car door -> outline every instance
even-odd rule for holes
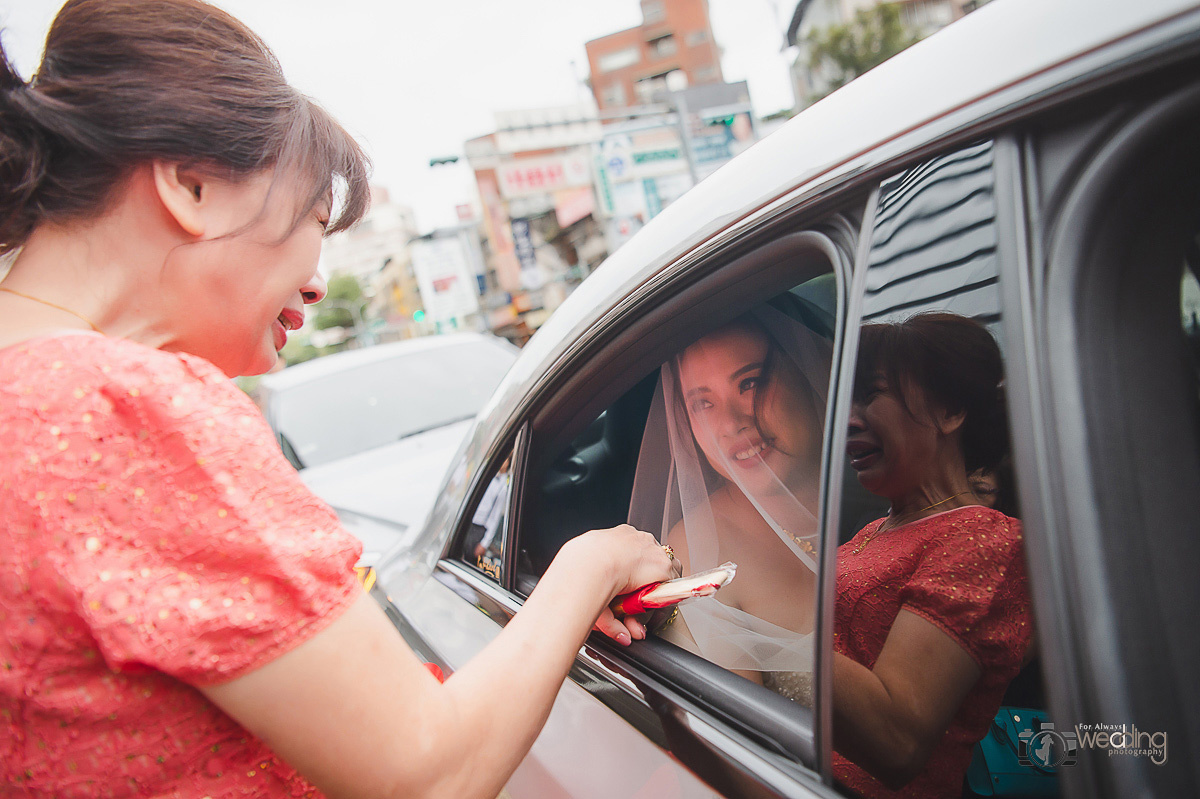
[[[999,333],[1004,316],[999,281],[1002,258],[996,195],[997,144],[984,139],[892,173],[879,187],[860,189],[830,208],[781,217],[737,242],[723,243],[641,296],[632,295],[616,310],[609,335],[599,337],[561,372],[568,377],[548,387],[471,480],[474,486],[436,576],[402,607],[404,618],[427,657],[452,671],[490,640],[530,592],[562,543],[586,530],[627,521],[638,459],[661,364],[700,337],[763,302],[785,303],[802,322],[829,342],[827,423],[822,430],[820,503],[822,588],[814,638],[818,692],[810,707],[788,700],[664,640],[652,639],[624,650],[595,635],[586,643],[542,735],[507,787],[511,795],[627,796],[667,784],[684,795],[830,796],[834,794],[829,674],[836,547],[866,521],[886,513],[886,505],[860,489],[844,462],[845,416],[852,391],[857,324],[935,308],[978,318]],[[613,760],[626,764],[619,778],[605,771]]]
[[[1194,573],[1200,562],[1200,539],[1192,501],[1200,488],[1200,396],[1196,323],[1200,165],[1195,144],[1200,118],[1200,88],[1194,44],[1188,59],[1163,51],[1157,68],[1038,117],[1022,127],[1014,142],[1027,190],[1012,198],[1019,208],[1020,280],[1005,289],[1024,308],[1025,324],[1009,330],[1015,422],[1027,435],[1015,440],[1023,503],[1030,511],[1028,536],[1044,668],[1056,721],[1075,762],[1061,769],[1064,786],[1072,796],[1194,796],[1200,788],[1196,760],[1187,756],[1200,740],[1200,699],[1194,674],[1200,643],[1194,612],[1200,593]]]
[[[823,533],[813,708],[799,706],[671,644],[653,639],[623,649],[593,635],[582,650],[544,731],[508,787],[510,795],[834,796],[829,661],[837,545],[883,509],[858,491],[842,457],[860,324],[932,309],[962,314],[986,324],[1004,350],[1012,437],[1011,472],[1000,478],[1001,499],[1023,521],[1040,658],[1025,682],[1024,702],[1060,731],[1096,733],[1097,725],[1136,726],[1150,744],[1171,742],[1162,762],[1080,740],[1078,762],[1056,764],[1062,792],[1070,796],[1193,795],[1197,789],[1196,765],[1183,757],[1197,740],[1194,668],[1197,541],[1188,501],[1198,493],[1196,332],[1200,301],[1195,243],[1194,58],[1175,54],[1156,70],[1150,57],[1132,60],[1127,80],[1105,62],[1094,80],[1010,106],[987,126],[965,124],[950,137],[909,141],[910,150],[889,147],[856,177],[832,187],[809,186],[668,260],[654,280],[637,284],[599,316],[603,323],[566,353],[515,416],[472,440],[430,525],[453,531],[428,580],[392,616],[423,656],[453,670],[485,644],[519,608],[559,545],[586,528],[624,522],[656,369],[707,330],[827,273],[832,276],[830,339],[834,356],[823,441],[819,515]],[[484,500],[508,460],[508,501],[497,524]]]
[[[522,423],[512,451],[498,451],[492,462],[511,460],[513,472],[507,536],[501,546],[479,547],[486,526],[475,510],[450,551],[453,563],[440,566],[439,584],[470,596],[476,627],[486,594],[502,594],[507,608],[517,608],[564,541],[586,530],[626,522],[639,454],[661,364],[705,334],[763,302],[789,304],[809,328],[827,337],[831,349],[827,414],[822,433],[821,528],[821,606],[814,634],[819,690],[811,707],[788,700],[663,640],[651,639],[624,650],[594,635],[587,643],[547,728],[509,787],[554,785],[566,795],[612,795],[613,786],[580,752],[603,751],[596,763],[648,741],[723,795],[833,795],[828,663],[831,657],[833,586],[837,544],[887,508],[860,488],[844,462],[845,416],[852,390],[857,324],[929,310],[947,310],[981,320],[1000,336],[1004,315],[999,284],[1003,249],[996,197],[996,143],[986,140],[948,148],[944,154],[891,174],[875,192],[859,189],[830,209],[782,218],[734,246],[719,247],[645,297],[629,297],[610,334],[563,371],[569,377],[547,391]],[[635,783],[678,771],[649,755]],[[494,581],[496,591],[478,591],[481,581]],[[489,613],[502,622],[508,611],[497,607]]]
[[[515,545],[514,586],[518,593],[527,593],[565,539],[586,529],[628,521],[636,474],[644,468],[643,449],[662,364],[701,338],[767,302],[785,311],[835,351],[840,336],[847,282],[863,199],[836,213],[787,221],[733,250],[715,250],[706,263],[678,273],[675,284],[667,283],[654,295],[630,300],[618,332],[547,401],[531,421],[530,449]],[[788,700],[663,639],[653,638],[625,651],[593,637],[582,656],[598,671],[591,686],[599,698],[615,689],[624,695],[610,707],[674,754],[682,764],[725,795],[808,795],[819,788],[813,708]],[[827,363],[817,381],[828,384],[832,371]],[[738,578],[752,583],[757,575],[745,569]]]

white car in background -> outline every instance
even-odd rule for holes
[[[364,541],[363,566],[372,565],[382,553],[420,525],[432,505],[440,482],[472,421],[516,358],[517,349],[501,339],[472,333],[418,338],[325,356],[264,377],[260,385],[264,413],[289,461],[297,468],[306,484],[335,509],[346,528]]]

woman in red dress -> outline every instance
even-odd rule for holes
[[[38,76],[27,85],[0,54],[0,254],[12,255],[0,297],[0,795],[41,797],[448,796],[496,796],[534,739],[592,623],[624,643],[645,633],[638,621],[618,622],[604,609],[615,594],[671,576],[670,560],[651,536],[627,526],[583,534],[564,546],[521,611],[491,644],[442,685],[425,669],[353,575],[361,547],[288,466],[258,410],[227,376],[266,371],[326,286],[316,270],[322,235],[351,226],[367,206],[366,160],[356,144],[327,114],[287,84],[267,46],[238,21],[200,0],[69,0],[51,27]],[[346,187],[340,213],[334,215],[334,179]]]
[[[862,796],[958,797],[974,743],[984,736],[1007,686],[1020,669],[1031,640],[1032,627],[1019,521],[989,508],[973,492],[967,475],[994,469],[1006,452],[1007,438],[1001,384],[1004,368],[998,347],[986,329],[966,317],[941,313],[917,315],[902,323],[863,327],[847,450],[861,485],[892,503],[888,516],[869,524],[839,549],[834,642],[834,776]]]

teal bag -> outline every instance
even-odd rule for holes
[[[1055,799],[1059,796],[1057,766],[1047,764],[1028,751],[1031,736],[1043,729],[1053,730],[1046,711],[1033,709],[1002,706],[995,716],[987,734],[974,748],[966,779],[970,794],[981,797],[1023,797]]]

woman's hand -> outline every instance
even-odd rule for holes
[[[562,561],[562,567],[591,571],[602,569],[608,586],[605,603],[593,628],[627,646],[633,639],[644,639],[647,633],[645,624],[634,616],[617,619],[607,605],[613,597],[673,577],[673,559],[652,535],[626,524],[607,529],[590,531],[566,543],[555,560],[556,566]]]

